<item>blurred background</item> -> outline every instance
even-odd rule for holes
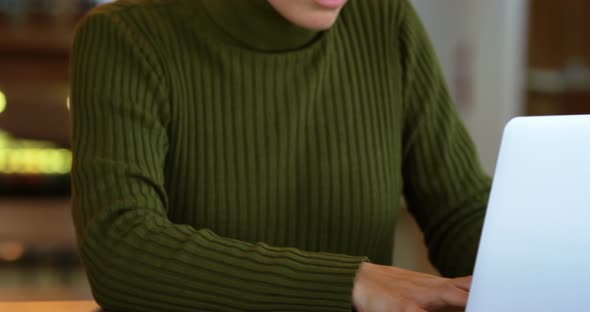
[[[69,146],[68,83],[68,67],[69,49],[73,30],[77,21],[88,10],[103,1],[79,0],[0,0],[0,300],[49,300],[90,298],[90,291],[75,250],[76,243],[69,208],[69,172],[71,161]]]
[[[92,7],[104,1],[93,0],[0,0],[0,300],[67,300],[92,298],[75,249],[76,245],[69,207],[69,169],[71,162],[69,147],[68,82],[69,47],[76,22]],[[493,175],[502,129],[507,120],[518,115],[571,114],[590,113],[590,25],[590,0],[444,0],[413,0],[431,36],[452,95],[463,118],[476,143],[486,170]],[[394,264],[407,268],[433,272],[426,259],[419,231],[408,214],[403,213],[396,234]]]

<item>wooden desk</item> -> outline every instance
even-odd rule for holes
[[[93,301],[55,301],[53,302],[0,302],[0,311],[29,312],[97,312],[104,311]]]

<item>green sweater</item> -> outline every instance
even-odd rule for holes
[[[453,106],[425,31],[408,0],[350,0],[332,30],[319,33],[301,29],[288,23],[263,0],[124,0],[95,9],[79,26],[73,49],[72,67],[73,167],[73,213],[81,255],[97,303],[112,311],[350,311],[353,280],[361,261],[391,265],[393,235],[402,195],[425,234],[432,262],[447,276],[471,274],[490,184],[489,178],[481,170],[474,147]]]

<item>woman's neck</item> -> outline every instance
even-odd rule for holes
[[[258,50],[265,51],[284,51],[297,49],[303,47],[313,41],[313,40],[320,32],[304,29],[291,23],[282,16],[269,4],[267,0],[201,0],[207,11],[216,24],[235,41],[244,46]]]

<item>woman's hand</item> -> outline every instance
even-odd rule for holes
[[[471,283],[471,277],[466,277],[451,279],[410,271],[394,267],[363,263],[356,276],[353,291],[353,302],[355,309],[359,312],[417,312],[448,311],[459,310],[465,308]]]

